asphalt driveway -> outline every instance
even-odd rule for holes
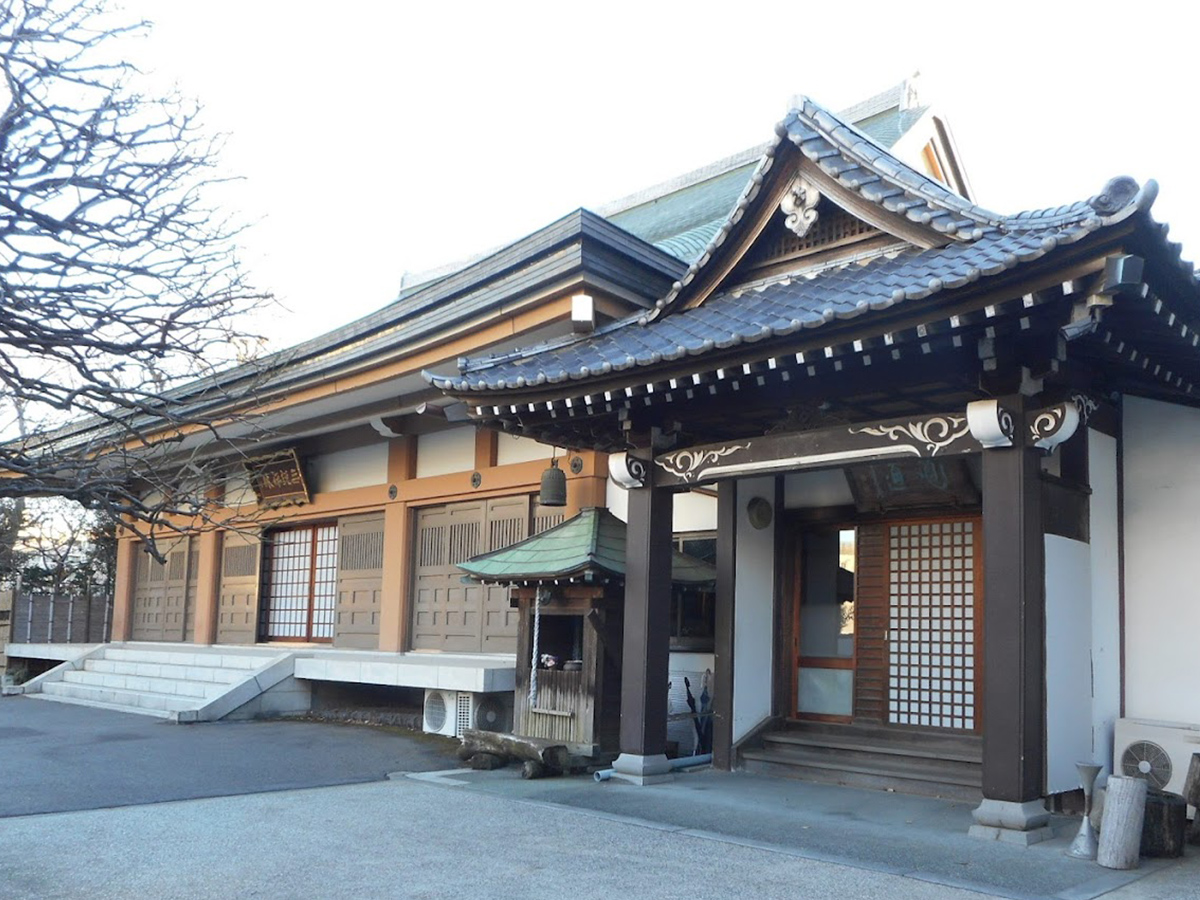
[[[15,696],[0,699],[0,818],[336,785],[383,780],[390,771],[431,771],[455,766],[456,741],[391,729],[282,720],[179,725],[148,717]]]

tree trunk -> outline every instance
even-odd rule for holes
[[[1130,869],[1138,866],[1147,790],[1147,782],[1141,778],[1113,775],[1108,779],[1104,809],[1103,828],[1101,832],[1097,862],[1102,866],[1114,869]]]
[[[1180,795],[1167,792],[1153,791],[1148,793],[1141,839],[1141,855],[1154,858],[1176,858],[1182,856],[1185,838],[1187,802]]]

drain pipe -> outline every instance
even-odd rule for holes
[[[670,770],[674,771],[712,763],[712,753],[687,757],[668,760]],[[594,773],[594,780],[598,783],[610,780],[614,774],[615,769],[610,768],[599,770]]]

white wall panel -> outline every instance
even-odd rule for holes
[[[775,574],[774,544],[776,528],[780,527],[780,510],[775,508],[771,526],[757,530],[748,522],[746,506],[756,496],[768,500],[774,508],[775,491],[774,478],[767,477],[738,481],[736,496],[737,512],[734,653],[733,741],[737,743],[771,714],[772,686]]]
[[[1092,492],[1090,501],[1092,686],[1092,761],[1104,764],[1108,773],[1111,769],[1114,725],[1120,714],[1120,622],[1117,472],[1117,443],[1115,439],[1091,429],[1088,433],[1089,447],[1089,479]]]
[[[1046,660],[1047,790],[1052,793],[1073,790],[1079,786],[1075,764],[1092,758],[1091,633],[1091,556],[1089,544],[1055,535],[1045,535]]]
[[[417,440],[417,458],[416,473],[418,478],[429,477],[473,470],[475,466],[475,427],[467,426],[420,435]]]
[[[673,533],[678,534],[699,531],[714,531],[717,527],[717,501],[715,496],[695,493],[675,494],[673,505]],[[609,511],[620,520],[628,522],[628,491],[618,486],[609,478],[606,487],[606,501]]]
[[[338,491],[383,484],[387,483],[388,443],[383,441],[361,447],[313,455],[307,460],[308,472],[312,482],[309,486],[311,493]]]
[[[538,460],[543,461],[548,465],[554,450],[551,446],[540,443],[532,438],[501,433],[497,438],[497,465],[507,465]],[[560,466],[566,467],[566,460],[570,456],[564,457],[563,451],[559,450],[557,454],[560,459]]]
[[[1195,686],[1196,637],[1200,632],[1200,580],[1196,573],[1196,557],[1200,550],[1200,410],[1126,396],[1123,419],[1123,464],[1124,486],[1126,713],[1127,717],[1184,723],[1200,723],[1200,693]]]
[[[784,485],[785,507],[789,509],[806,508],[820,508],[855,504],[844,471],[840,468],[803,472],[791,473],[785,476]]]

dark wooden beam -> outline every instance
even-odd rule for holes
[[[653,469],[657,484],[668,487],[690,486],[745,475],[823,468],[838,465],[894,459],[941,457],[980,452],[981,446],[969,433],[965,408],[956,412],[855,424],[845,424],[797,432],[788,432],[690,447],[655,456]]]

